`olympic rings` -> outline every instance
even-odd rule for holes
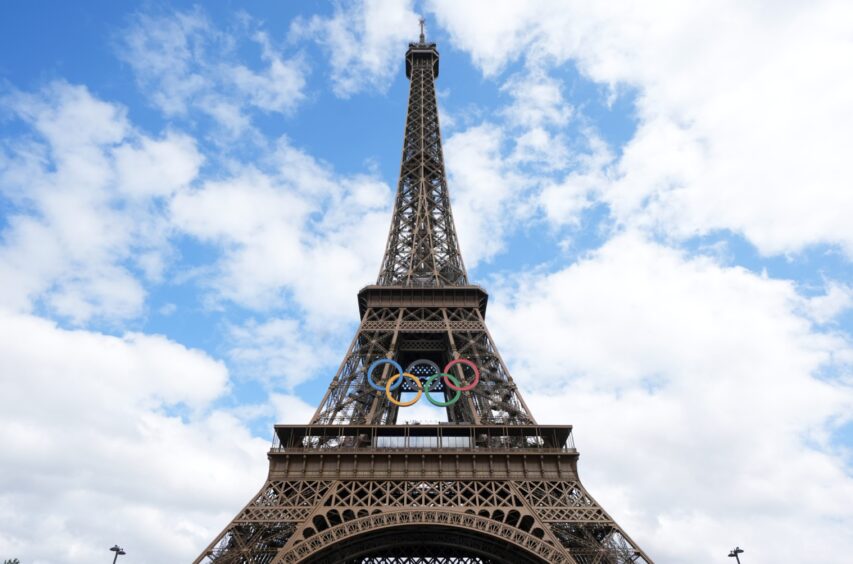
[[[480,373],[478,368],[472,361],[462,358],[451,360],[440,373],[438,364],[428,359],[421,359],[413,361],[403,370],[400,364],[393,359],[381,358],[369,365],[366,377],[368,384],[375,390],[379,392],[384,391],[387,399],[397,406],[406,407],[413,405],[424,395],[431,404],[440,407],[446,407],[454,404],[460,399],[463,392],[472,390],[478,383],[480,378]],[[417,388],[417,394],[415,398],[406,402],[399,401],[390,393],[399,388],[405,378],[409,378]],[[439,401],[430,396],[430,390],[438,378],[442,378],[446,388],[456,392],[452,398],[446,401]],[[450,373],[450,369],[457,364],[465,364],[474,370],[474,378],[472,382],[463,387],[459,378]],[[375,369],[384,364],[390,364],[398,372],[387,380],[383,386],[375,382],[372,377]],[[433,372],[423,384],[420,380],[429,374],[424,367],[432,368]]]
[[[478,368],[472,361],[462,358],[458,358],[451,361],[445,366],[443,371],[445,375],[443,379],[446,386],[449,388],[458,392],[468,391],[474,388],[478,384],[480,377],[480,373]],[[474,380],[468,385],[463,387],[459,387],[459,383],[457,380],[455,385],[451,383],[447,376],[451,367],[456,364],[460,364],[460,363],[468,366],[472,368],[474,372]]]
[[[419,378],[409,373],[398,373],[390,378],[386,384],[385,388],[386,398],[397,406],[406,407],[411,406],[419,400],[424,390]],[[412,380],[416,384],[418,389],[416,397],[414,399],[407,402],[401,402],[395,399],[391,394],[391,386],[394,381],[399,379],[400,381],[398,384],[402,382],[402,377],[406,377]]]
[[[403,370],[399,363],[391,359],[383,358],[373,362],[368,369],[367,380],[372,388],[380,392],[386,389],[386,388],[375,383],[372,378],[373,371],[378,366],[382,364],[390,364],[397,370],[398,374],[403,373]],[[390,390],[396,390],[402,382],[401,380]]]
[[[425,396],[430,403],[439,407],[446,407],[454,404],[460,399],[462,392],[457,390],[453,398],[444,402],[437,401],[432,398],[429,391],[435,379],[441,376],[448,378],[457,385],[461,384],[459,381],[454,375],[436,372],[426,380],[424,387]]]

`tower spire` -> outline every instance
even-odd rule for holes
[[[410,43],[406,55],[406,76],[411,80],[400,174],[388,241],[377,284],[362,289],[358,296],[362,322],[352,348],[312,418],[312,424],[371,424],[388,425],[397,423],[400,406],[381,394],[376,382],[387,381],[398,363],[413,378],[424,380],[460,359],[476,359],[478,386],[445,406],[448,421],[473,423],[534,424],[535,420],[520,395],[487,330],[484,318],[488,296],[480,287],[469,285],[456,234],[445,173],[434,83],[439,71],[439,56],[435,43]],[[452,376],[469,381],[475,374],[457,363]],[[416,388],[413,379],[395,384],[396,396]],[[439,383],[433,390],[454,398],[454,390]]]
[[[419,42],[421,45],[425,44],[425,34],[424,30],[425,22],[424,16],[419,18],[420,29],[420,33]]]
[[[411,80],[399,180],[387,245],[377,284],[395,286],[440,287],[468,284],[467,277],[460,251],[451,209],[444,164],[435,88],[435,83],[439,70],[439,54],[434,43],[425,43],[424,20],[421,19],[420,43],[410,43],[406,56],[406,75]]]

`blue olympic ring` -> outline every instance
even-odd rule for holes
[[[381,364],[390,364],[396,369],[398,374],[404,373],[401,365],[392,359],[383,358],[373,362],[370,366],[367,373],[367,380],[370,386],[377,391],[381,392],[385,392],[385,386],[380,386],[373,381],[372,376],[374,369]],[[396,390],[402,383],[402,377],[389,389]]]

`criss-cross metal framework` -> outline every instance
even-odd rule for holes
[[[424,286],[441,287],[467,284],[467,276],[459,249],[446,181],[434,81],[438,75],[439,59],[435,44],[412,44],[406,55],[406,72],[411,82],[399,181],[392,221],[385,253],[377,284],[389,286]]]
[[[363,288],[357,295],[362,323],[309,425],[276,425],[267,483],[194,562],[219,564],[344,563],[502,564],[556,562],[587,564],[652,563],[650,559],[583,488],[577,474],[577,457],[570,425],[549,426],[537,424],[517,389],[484,322],[488,297],[483,289],[468,282],[455,231],[444,168],[434,82],[438,74],[439,56],[434,43],[426,43],[423,35],[406,52],[406,72],[411,84],[400,176],[390,233],[377,284]],[[367,380],[370,365],[380,359],[393,360],[414,374],[389,395],[398,402],[416,390],[413,381],[424,382],[452,360],[464,358],[479,367],[480,382],[447,408],[447,424],[397,424],[400,408]],[[436,377],[429,392],[445,402],[456,394]],[[396,374],[387,362],[372,374],[380,388]],[[459,362],[450,372],[462,383],[472,382],[472,370]]]
[[[484,317],[487,296],[482,289],[472,286],[419,288],[415,289],[397,286],[369,286],[359,293],[362,315],[362,321],[350,348],[311,422],[319,424],[392,424],[397,422],[399,408],[370,386],[366,378],[367,369],[376,360],[386,358],[396,359],[404,367],[416,360],[427,359],[442,367],[454,358],[465,358],[474,362],[480,369],[480,383],[448,409],[448,421],[460,423],[485,423],[530,424],[534,421],[497,350],[485,324]],[[391,365],[385,364],[372,375],[376,382],[386,382],[393,372]],[[437,396],[444,394],[446,399],[453,393],[438,380],[431,392]],[[469,381],[471,377],[469,370],[458,364],[454,369],[461,381]],[[394,392],[397,398],[409,391],[408,383]],[[433,373],[421,373],[423,380]]]

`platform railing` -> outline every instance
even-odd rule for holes
[[[542,426],[536,425],[514,426],[484,426],[451,424],[443,423],[375,426],[357,425],[276,425],[271,453],[277,453],[316,450],[366,449],[386,451],[408,449],[435,449],[504,451],[517,449],[539,451],[576,451],[571,426]]]

